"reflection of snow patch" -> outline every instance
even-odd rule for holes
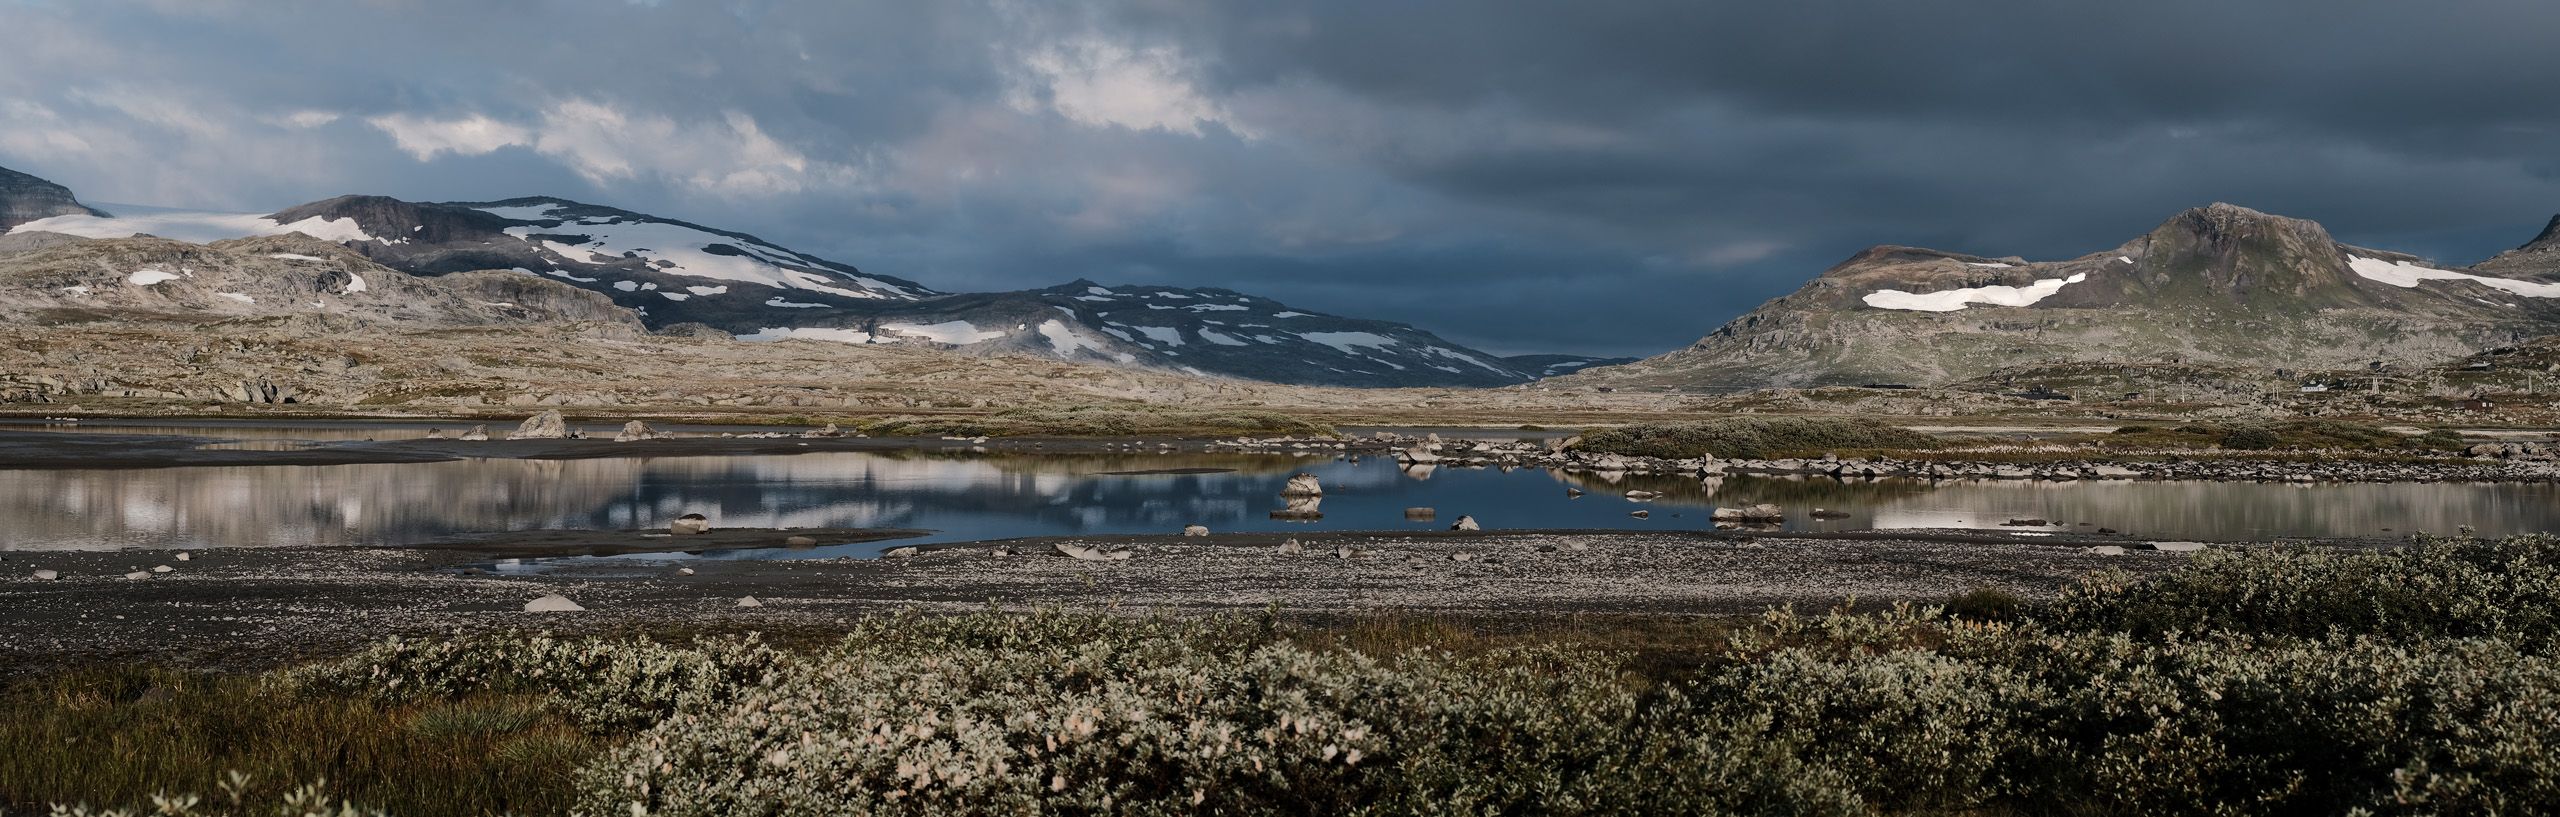
[[[2468,281],[2523,296],[2541,298],[2560,297],[2560,284],[2532,282],[2482,276],[2425,267],[2416,264],[2350,256],[2350,269],[2361,277],[2401,288],[2415,288],[2424,280]]]
[[[2057,292],[2065,285],[2084,281],[2087,276],[2082,272],[2065,278],[2040,280],[2024,287],[1996,285],[1925,293],[1913,293],[1888,289],[1870,293],[1862,299],[1866,305],[1877,308],[1916,311],[1943,312],[1960,310],[1975,304],[2020,307],[2033,304]]]

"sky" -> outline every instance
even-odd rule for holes
[[[2526,241],[2560,205],[2560,4],[2543,0],[2151,0],[2139,3],[1865,0],[1237,0],[0,0],[0,164],[69,185],[87,201],[261,212],[350,192],[439,201],[554,195],[722,227],[947,291],[1015,290],[1074,280],[1226,287],[1336,314],[1404,321],[1489,351],[1644,355],[1677,348],[1869,245],[1899,243],[1988,255],[2062,259],[2117,246],[2186,208],[2221,200],[2322,222],[2343,240],[2465,264]]]

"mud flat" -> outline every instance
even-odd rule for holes
[[[1823,609],[1854,597],[1863,605],[1936,601],[1979,587],[2049,597],[2083,574],[2108,567],[2149,573],[2184,563],[2191,554],[2134,549],[2115,556],[2090,551],[2099,542],[2056,537],[2028,539],[1970,532],[1820,535],[1571,532],[1359,533],[1298,536],[1304,552],[1283,553],[1280,534],[1030,540],[931,546],[908,558],[781,560],[577,560],[529,574],[488,571],[493,559],[610,549],[622,531],[589,536],[553,532],[411,548],[242,548],[196,551],[184,562],[168,551],[10,553],[0,567],[0,673],[112,661],[142,661],[225,669],[255,669],[340,652],[387,636],[518,629],[566,633],[824,629],[853,614],[902,609],[945,611],[1038,606],[1191,611],[1268,609],[1318,615],[1388,610],[1531,617],[1576,614],[1749,615],[1777,605]],[[1133,551],[1127,560],[1093,563],[1058,554],[1057,542]],[[588,611],[556,614],[522,613],[524,602],[548,594],[567,595]],[[792,531],[730,531],[751,547]],[[32,579],[38,569],[58,571],[58,580]],[[757,597],[760,607],[738,607],[743,596]]]

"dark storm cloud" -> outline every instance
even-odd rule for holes
[[[726,226],[948,289],[1040,286],[1073,278],[1231,287],[1326,311],[1397,319],[1501,351],[1654,352],[1678,346],[1870,243],[1918,244],[1992,255],[2071,256],[2115,246],[2183,208],[2220,200],[2321,220],[2344,239],[2466,262],[2519,242],[2560,206],[2560,6],[2539,0],[2074,3],[1811,0],[1807,2],[947,2],[488,0],[0,2],[0,163],[64,180],[92,199],[260,210],[349,191],[449,200],[554,193]]]

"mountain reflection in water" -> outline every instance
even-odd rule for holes
[[[2560,487],[2517,484],[2308,485],[2126,482],[2037,483],[1747,478],[1603,477],[1532,469],[1401,470],[1391,460],[1230,454],[1053,455],[829,452],[780,456],[621,458],[562,461],[498,460],[376,465],[0,471],[0,550],[297,545],[399,545],[477,532],[555,528],[657,528],[683,513],[701,512],[724,527],[897,527],[935,530],[928,542],[1080,534],[1167,534],[1193,523],[1227,531],[1432,529],[1469,514],[1488,528],[1693,529],[1707,527],[1708,508],[1770,502],[1786,507],[1792,530],[1921,527],[2002,528],[2011,518],[2043,518],[2080,533],[2107,527],[2155,538],[2234,540],[2295,536],[2386,536],[2420,530],[2449,533],[2466,524],[2488,535],[2560,529]],[[1319,520],[1271,519],[1289,475],[1317,473],[1325,490]],[[882,545],[822,549],[813,555],[868,555]],[[1439,521],[1407,521],[1407,507],[1436,507]],[[1622,498],[1636,488],[1663,494],[1643,504]],[[1816,521],[1806,514],[1819,506],[1848,516]],[[1211,473],[1108,474],[1198,468]],[[1590,493],[1568,499],[1567,485]]]

